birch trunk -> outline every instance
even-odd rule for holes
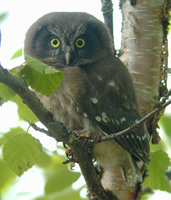
[[[159,91],[160,91],[161,78],[160,77],[161,70],[162,52],[163,40],[164,36],[163,27],[163,22],[164,6],[165,0],[138,0],[136,1],[126,0],[121,3],[121,8],[123,16],[122,36],[122,40],[121,49],[123,53],[120,58],[128,68],[132,75],[136,90],[141,115],[144,116],[154,109],[160,97]],[[150,133],[150,134],[154,133],[157,126],[154,118],[147,121],[147,127]]]

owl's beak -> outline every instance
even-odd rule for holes
[[[71,56],[69,51],[67,51],[65,55],[66,61],[67,66],[68,65],[70,60],[70,56]]]

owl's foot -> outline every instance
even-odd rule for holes
[[[62,163],[64,164],[68,164],[69,162],[69,168],[72,170],[75,165],[75,164],[77,161],[76,157],[75,157],[71,148],[67,149],[65,151],[66,156],[68,159]]]
[[[75,134],[76,133],[81,137],[87,139],[85,138],[90,138],[91,136],[90,132],[84,129],[85,130],[74,130]]]
[[[71,148],[69,148],[65,150],[66,157],[68,158],[67,160],[62,163],[65,164],[69,163],[69,166],[71,170],[75,165],[75,163],[78,163],[78,159],[74,154]],[[86,145],[88,140],[91,136],[90,132],[84,129],[85,130],[76,130],[72,131],[75,132],[80,138],[80,142],[84,145]],[[88,148],[88,152],[91,153],[92,153],[92,146],[89,146]],[[65,148],[67,148],[65,144],[63,144]]]

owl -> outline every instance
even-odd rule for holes
[[[114,55],[113,48],[112,39],[108,29],[103,23],[90,14],[78,12],[55,12],[44,15],[34,23],[29,29],[26,34],[24,46],[24,54],[39,60],[63,72],[65,78],[59,87],[49,98],[35,91],[37,96],[47,108],[51,108],[51,111],[56,119],[77,133],[88,132],[93,136],[103,136],[121,131],[137,122],[141,117],[138,110],[135,91],[130,73],[121,61]],[[101,182],[106,190],[111,190],[119,199],[123,200],[130,199],[128,192],[135,190],[137,183],[142,182],[141,167],[146,163],[150,162],[149,136],[145,126],[141,124],[136,129],[109,141],[94,144],[93,149],[93,158],[95,158],[97,163],[103,170]]]

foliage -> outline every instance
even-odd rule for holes
[[[10,59],[11,60],[12,60],[21,56],[22,56],[22,48],[21,48],[15,52]]]
[[[72,172],[68,170],[68,166],[62,164],[63,159],[58,155],[54,152],[50,152],[43,148],[42,154],[41,151],[40,144],[37,139],[33,138],[30,134],[26,133],[23,134],[24,130],[20,128],[16,127],[9,130],[7,133],[1,134],[0,143],[0,147],[5,143],[3,150],[9,153],[15,154],[15,158],[10,155],[4,155],[6,163],[6,158],[9,167],[14,168],[13,170],[16,174],[21,176],[21,169],[18,174],[18,171],[15,171],[15,165],[21,163],[22,161],[28,163],[28,159],[31,163],[35,162],[35,156],[40,158],[36,161],[37,171],[41,169],[44,180],[44,195],[39,196],[38,192],[36,195],[38,196],[33,199],[57,200],[56,199],[62,200],[63,199],[69,199],[73,200],[80,199],[80,195],[79,194],[81,189],[75,190],[70,186],[80,177],[80,173],[76,172]],[[0,174],[1,172],[0,186],[1,196],[6,191],[15,184],[16,180],[15,174],[9,169],[2,159],[0,159]],[[28,194],[23,194],[23,198],[24,200]],[[34,155],[36,151],[38,155]],[[34,145],[30,143],[34,142]],[[36,148],[33,149],[33,145]],[[8,147],[9,144],[9,149]],[[21,195],[22,198],[22,194]]]
[[[30,57],[28,57],[28,60],[23,65],[16,67],[9,71],[10,73],[19,79],[21,79],[20,78],[19,74],[23,76],[27,84],[37,91],[47,96],[50,96],[59,86],[63,79],[63,73],[54,68],[51,67],[41,62]],[[4,84],[0,83],[0,90],[1,104],[7,101],[12,99],[17,96],[13,91],[6,86]]]
[[[23,133],[25,134],[16,134],[16,135],[9,138],[5,144],[3,148],[3,157],[5,162],[9,167],[9,168],[13,170],[16,175],[20,176],[26,171],[30,168],[37,162],[40,157],[42,151],[42,147],[38,139],[37,139],[33,137],[29,134],[27,133]]]
[[[143,184],[144,185],[146,186],[150,186],[150,188],[158,190],[166,191],[171,193],[171,187],[167,179],[166,178],[166,171],[170,165],[170,160],[167,153],[161,150],[157,150],[159,151],[151,152],[151,165],[146,169],[148,169],[148,173],[149,175],[145,180]]]

